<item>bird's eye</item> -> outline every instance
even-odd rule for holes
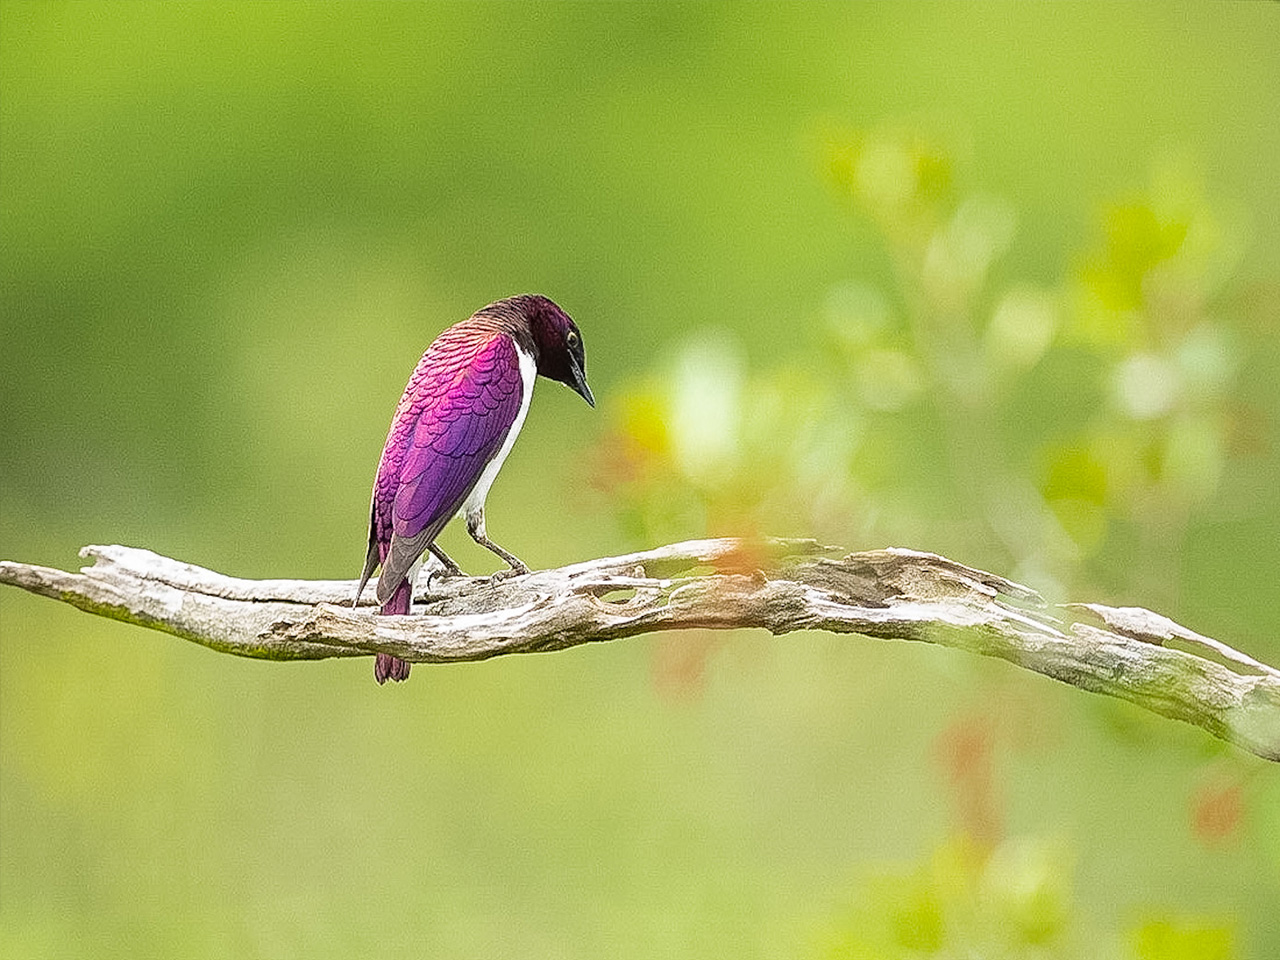
[[[579,342],[579,336],[577,332],[571,329],[566,336],[566,342],[569,347],[572,348],[577,346]]]

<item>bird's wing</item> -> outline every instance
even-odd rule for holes
[[[411,421],[401,423],[398,433],[406,447],[392,476],[379,478],[378,496],[391,503],[391,540],[378,583],[378,599],[385,601],[461,505],[503,443],[518,414],[524,391],[516,345],[505,333],[490,333],[460,341],[444,340],[423,359],[397,416]]]

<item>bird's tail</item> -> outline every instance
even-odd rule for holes
[[[388,679],[395,681],[402,681],[407,679],[410,673],[411,663],[387,654],[377,653],[375,664],[375,678],[380,685],[385,683]],[[412,582],[411,578],[405,578],[380,610],[381,615],[407,615],[410,611]]]

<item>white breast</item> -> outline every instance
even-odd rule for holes
[[[457,514],[460,517],[482,510],[488,493],[500,469],[512,448],[525,420],[530,405],[536,378],[536,362],[533,355],[515,343],[522,385],[522,394],[520,407],[500,450],[485,467],[479,479]]]

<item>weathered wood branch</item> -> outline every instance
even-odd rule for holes
[[[1166,717],[1186,721],[1269,760],[1280,761],[1280,671],[1142,608],[1076,604],[1053,607],[1028,588],[933,554],[892,548],[833,557],[838,551],[807,540],[692,541],[500,580],[485,578],[419,579],[413,616],[376,617],[371,599],[351,609],[355,581],[241,580],[135,548],[90,545],[80,552],[96,562],[78,573],[6,561],[0,562],[0,581],[71,604],[85,611],[172,633],[220,651],[258,658],[290,660],[389,653],[414,662],[470,661],[516,652],[548,651],[662,630],[689,628],[764,628],[777,635],[801,629],[930,642],[998,658],[1086,690],[1122,698]]]

